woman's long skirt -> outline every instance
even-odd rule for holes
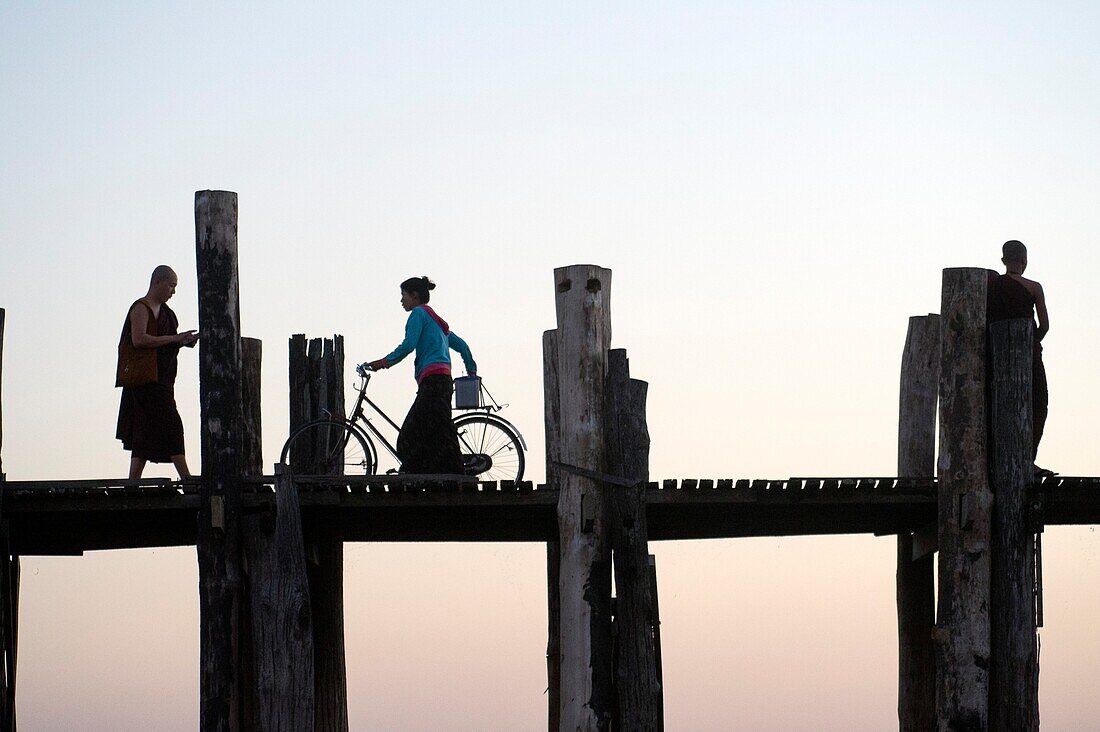
[[[420,382],[416,398],[403,423],[396,446],[398,455],[402,462],[401,472],[415,474],[463,474],[463,465],[456,430],[451,420],[451,399],[453,383],[449,375],[435,374],[426,377]]]

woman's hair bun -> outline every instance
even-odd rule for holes
[[[426,289],[430,291],[435,289],[436,285],[427,275],[423,275],[421,279],[423,280],[425,285]]]

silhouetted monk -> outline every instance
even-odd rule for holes
[[[1001,258],[1007,272],[1002,275],[991,274],[989,286],[989,322],[1023,318],[1038,322],[1035,332],[1033,354],[1033,458],[1037,451],[1044,429],[1048,411],[1048,394],[1047,379],[1042,359],[1042,340],[1049,330],[1049,320],[1043,288],[1038,282],[1022,277],[1027,265],[1027,250],[1024,244],[1016,240],[1010,240],[1003,245]],[[1036,466],[1036,475],[1046,477],[1054,473]]]
[[[173,462],[181,478],[190,476],[185,457],[183,427],[174,398],[174,383],[177,372],[177,356],[181,346],[193,347],[199,338],[193,329],[177,334],[178,322],[175,314],[165,303],[174,295],[178,280],[176,273],[165,264],[154,268],[147,294],[131,305],[120,336],[120,355],[125,341],[129,340],[134,349],[156,349],[156,366],[150,373],[142,374],[142,383],[123,387],[116,436],[131,453],[129,479],[140,478],[147,462]],[[120,379],[124,366],[120,363]]]

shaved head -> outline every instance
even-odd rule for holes
[[[156,266],[152,273],[150,281],[150,287],[162,281],[173,279],[178,279],[177,275],[170,266],[164,264]]]
[[[1011,240],[1004,243],[1002,250],[1002,254],[1004,262],[1012,262],[1021,263],[1026,261],[1027,255],[1027,250],[1025,245],[1021,242],[1017,240]]]

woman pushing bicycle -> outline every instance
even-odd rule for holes
[[[387,357],[364,364],[368,368],[374,370],[386,369],[398,363],[415,350],[414,375],[418,385],[416,398],[401,427],[396,446],[402,473],[419,474],[462,474],[464,470],[456,429],[451,417],[451,396],[453,388],[449,350],[454,349],[461,355],[468,375],[476,375],[477,367],[467,343],[450,330],[449,326],[428,304],[435,285],[427,276],[410,278],[401,283],[401,305],[409,314],[406,324],[404,340]]]

